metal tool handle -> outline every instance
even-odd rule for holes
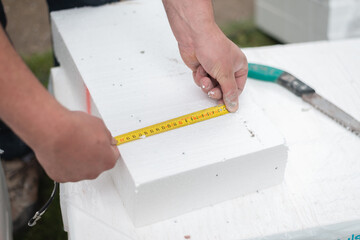
[[[285,72],[283,72],[276,82],[281,85],[283,86],[298,96],[302,96],[304,94],[315,93],[315,90],[306,84],[295,77],[289,73]]]

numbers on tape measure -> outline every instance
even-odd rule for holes
[[[218,105],[220,106],[213,107],[193,113],[173,119],[147,127],[127,133],[114,137],[117,141],[117,145],[118,145],[135,140],[154,135],[160,133],[199,122],[217,117],[228,113],[227,109],[226,109],[225,105]]]

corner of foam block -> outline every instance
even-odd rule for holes
[[[136,196],[138,193],[138,187],[135,183],[124,162],[122,158],[120,157],[115,166],[110,172],[111,177],[121,198],[123,202],[123,204],[130,218],[134,221],[135,215],[135,210]]]

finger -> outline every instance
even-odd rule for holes
[[[239,96],[241,94],[244,89],[247,78],[248,69],[246,68],[247,69],[239,70],[239,71],[235,73],[235,80],[237,84],[239,92]]]
[[[111,141],[111,145],[116,146],[117,146],[118,142],[115,138],[112,138]]]
[[[236,112],[238,108],[238,91],[239,93],[238,87],[236,83],[235,78],[233,74],[230,75],[229,74],[227,78],[218,79],[219,84],[220,84],[223,95],[223,99],[226,106],[229,112]]]
[[[204,77],[200,80],[202,91],[206,93],[207,93],[212,89],[215,87],[212,81],[209,77]]]
[[[113,138],[111,133],[109,129],[105,126],[104,122],[102,122],[104,128],[106,133],[110,140],[111,139],[112,139]],[[109,141],[111,142],[113,140]]]
[[[213,78],[214,77],[209,76],[211,80],[214,87],[218,86],[219,85],[218,81]]]
[[[212,89],[208,92],[208,96],[213,99],[218,100],[222,99],[222,93],[220,87],[216,87]]]
[[[110,139],[110,145],[113,146],[117,146],[118,145],[118,141],[113,137],[112,136],[111,132],[105,127],[105,131],[109,137]]]
[[[112,169],[115,165],[117,161],[120,157],[120,153],[117,146],[111,146],[108,153],[110,155],[106,155],[106,156],[103,160],[103,170],[107,170]]]
[[[112,149],[114,153],[114,159],[115,163],[120,157],[120,153],[119,150],[117,146],[112,146]]]
[[[101,164],[97,171],[95,173],[99,171],[101,172],[104,171],[111,169],[114,167],[117,161],[120,157],[120,153],[117,146],[110,146],[110,149],[106,149],[106,150],[107,151],[100,155],[104,158],[101,159],[101,163],[98,164]]]
[[[202,86],[200,80],[203,78],[208,76],[206,72],[202,66],[200,65],[197,69],[195,75],[194,80],[196,84],[200,87]]]
[[[115,163],[117,159],[118,160],[120,156],[120,153],[117,146],[118,145],[118,141],[115,138],[111,137],[111,147],[115,157],[114,158]]]
[[[116,160],[120,157],[120,153],[117,146],[118,142],[115,138],[113,138],[109,130],[106,127],[106,131],[108,135],[109,135],[111,139],[110,140],[111,147],[114,155],[114,162],[116,162]]]

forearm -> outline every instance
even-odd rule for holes
[[[0,26],[0,118],[6,123],[28,144],[32,147],[37,146],[41,144],[40,139],[45,139],[60,127],[59,124],[65,110],[46,90],[26,66],[10,44],[2,28]]]
[[[194,47],[197,39],[208,36],[209,34],[218,29],[214,19],[213,9],[211,0],[167,0],[162,0],[173,32],[179,44],[185,47]]]
[[[225,36],[216,24],[214,18],[212,4],[211,0],[163,0],[166,12],[173,32],[178,42],[180,54],[185,64],[192,70],[195,83],[211,98],[223,101],[230,112],[235,112],[238,108],[238,96],[243,90],[247,75],[247,61],[245,56],[240,49]]]
[[[85,179],[95,179],[100,173],[113,167],[119,157],[119,152],[115,141],[101,119],[94,117],[82,112],[73,111],[68,111],[57,102],[46,90],[39,82],[15,52],[4,33],[3,29],[0,26],[0,118],[6,122],[34,151],[38,160],[49,176],[56,181],[60,182],[77,181]]]

